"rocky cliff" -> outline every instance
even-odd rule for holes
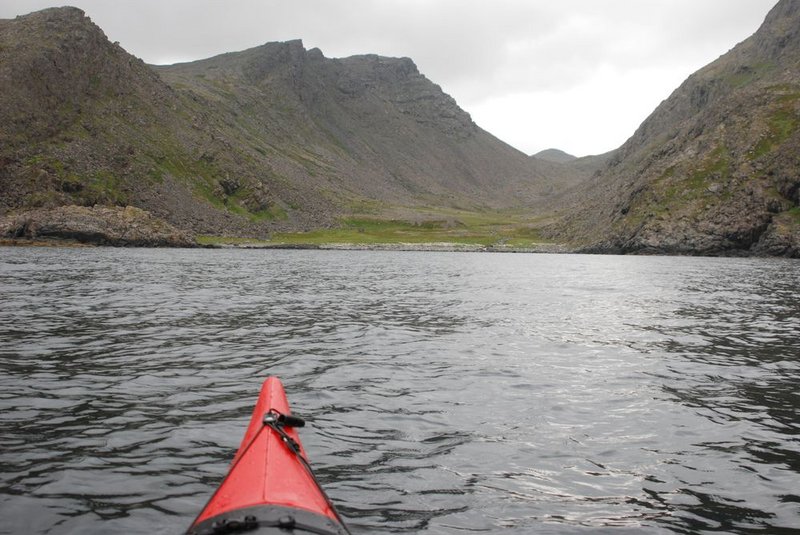
[[[771,11],[757,33],[708,66],[695,73],[652,113],[589,185],[572,192],[569,216],[555,230],[554,235],[573,240],[590,251],[695,254],[751,254],[800,256],[800,88],[800,2],[783,0]]]

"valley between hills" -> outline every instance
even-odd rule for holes
[[[754,35],[690,77],[652,113],[621,147],[607,154],[576,159],[555,149],[528,156],[481,129],[443,89],[420,73],[411,59],[368,55],[332,59],[298,41],[274,43],[193,62],[166,66],[149,66],[114,43],[79,8],[52,8],[0,22],[0,238],[5,243],[81,243],[124,246],[372,247],[436,250],[481,250],[800,257],[800,2],[781,0]]]

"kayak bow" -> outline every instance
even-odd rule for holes
[[[269,377],[264,381],[247,430],[225,478],[186,533],[193,535],[220,534],[242,532],[265,534],[311,533],[321,535],[349,535],[346,526],[314,476],[295,428],[304,426],[303,420],[292,416],[283,386],[277,377]]]

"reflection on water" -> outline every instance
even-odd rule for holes
[[[800,272],[797,262],[730,259],[278,251],[85,250],[1,248],[0,253],[0,518],[0,533],[176,533],[185,528],[219,482],[240,439],[261,381],[270,373],[283,377],[293,406],[310,421],[301,435],[323,482],[356,533],[591,533],[624,527],[654,533],[790,533],[800,522],[800,409],[797,335],[800,331]]]

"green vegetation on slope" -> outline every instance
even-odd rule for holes
[[[228,244],[232,245],[259,244],[297,246],[316,246],[334,244],[370,245],[393,244],[423,244],[440,243],[487,246],[532,247],[549,242],[541,238],[538,230],[542,222],[528,219],[521,215],[495,212],[471,212],[458,210],[433,209],[408,212],[402,217],[357,216],[343,218],[338,227],[301,232],[284,232],[274,234],[268,242],[209,236],[199,238],[200,243],[207,245]]]
[[[641,194],[633,202],[628,216],[622,223],[634,228],[650,218],[666,217],[670,212],[681,210],[685,212],[698,211],[705,209],[707,205],[725,201],[729,198],[731,192],[722,185],[727,183],[731,174],[731,156],[727,146],[720,144],[695,166],[682,166],[681,170],[674,166],[670,166]]]
[[[768,128],[768,132],[757,144],[749,155],[750,159],[754,160],[763,156],[769,153],[786,141],[797,129],[800,124],[796,110],[795,110],[797,102],[800,98],[800,92],[794,91],[782,96],[779,101],[781,106],[772,112],[767,121]]]

